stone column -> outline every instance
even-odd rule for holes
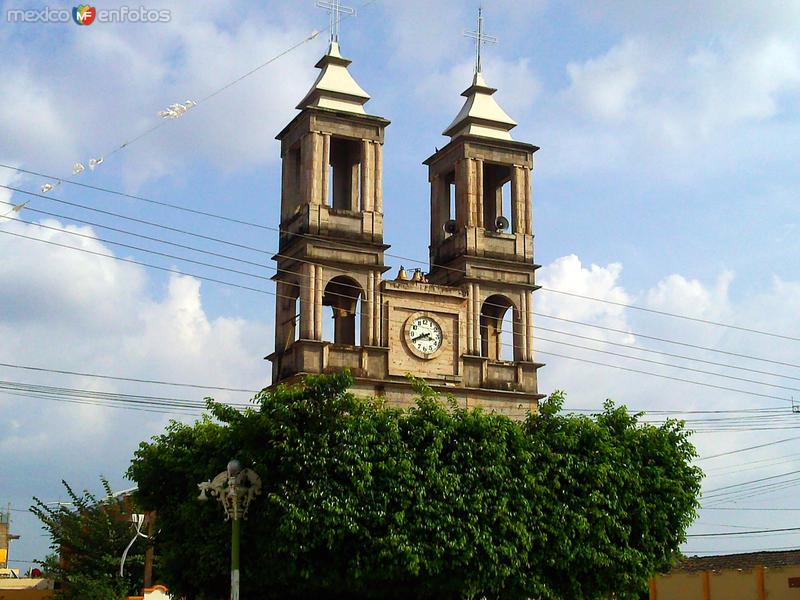
[[[382,202],[382,144],[376,140],[374,143],[375,158],[374,175],[374,210],[379,213],[383,213]]]
[[[375,290],[375,277],[373,272],[368,272],[367,277],[366,297],[362,302],[362,320],[360,345],[374,345],[374,329],[375,325],[374,316]]]
[[[301,269],[299,280],[300,294],[300,338],[305,339],[315,339],[315,310],[314,305],[315,301],[316,271],[314,265],[304,264]]]
[[[533,316],[533,300],[531,292],[527,291],[523,294],[525,310],[523,316],[525,326],[526,352],[525,361],[534,361],[534,339]]]
[[[525,217],[525,223],[526,229],[525,233],[531,235],[533,234],[532,211],[532,194],[531,169],[525,168],[524,171],[525,176],[524,181],[524,195]]]
[[[470,180],[469,175],[470,159],[461,159],[456,162],[455,169],[455,175],[456,197],[455,201],[456,211],[455,219],[459,229],[466,227],[468,222],[469,190],[468,191]]]
[[[526,310],[525,301],[525,291],[519,298],[518,306],[512,309],[512,331],[513,357],[515,361],[525,361],[527,354],[526,322],[525,315]]]
[[[324,290],[324,285],[325,281],[324,276],[323,267],[319,265],[314,265],[314,324],[314,340],[321,341],[323,336],[322,325],[322,302]]]
[[[381,300],[381,290],[380,286],[381,282],[381,275],[379,272],[375,272],[373,276],[374,286],[373,307],[373,334],[372,345],[379,346],[381,343],[381,334],[382,326],[381,309],[382,305]]]
[[[475,226],[481,228],[485,227],[484,218],[484,161],[481,159],[474,159],[475,171],[475,187],[474,204]]]
[[[300,201],[310,204],[321,204],[321,179],[320,175],[322,159],[322,133],[312,131],[303,138],[301,144],[301,170],[300,179],[301,197]]]
[[[474,345],[473,350],[473,354],[477,355],[481,355],[481,333],[480,329],[481,315],[480,317],[481,310],[480,287],[479,283],[472,283],[472,289],[473,315],[475,316],[471,325],[473,330],[473,339]]]
[[[526,197],[525,188],[525,175],[524,168],[515,164],[512,168],[512,173],[511,192],[512,196],[511,200],[512,214],[512,231],[516,234],[526,234],[528,229],[525,222],[528,212],[525,206]]]
[[[294,194],[297,192],[289,189],[291,180],[290,171],[291,166],[290,164],[293,159],[292,152],[287,152],[282,158],[281,198],[281,222],[286,221],[291,214],[293,207]]]
[[[467,315],[466,317],[467,321],[467,354],[475,354],[474,349],[475,346],[473,324],[476,317],[474,309],[474,284],[469,283],[468,286]]]
[[[327,132],[322,135],[322,148],[321,181],[322,188],[321,197],[321,204],[328,206],[332,204],[330,201],[330,191],[329,187],[330,173],[330,150],[331,136]]]
[[[478,189],[478,180],[477,169],[478,161],[475,159],[466,159],[466,193],[464,197],[466,204],[464,208],[466,215],[466,225],[469,227],[475,227],[477,223],[476,208],[479,202],[477,195]]]
[[[366,212],[370,212],[374,210],[374,195],[373,172],[374,166],[373,152],[374,144],[369,140],[361,140],[361,166],[360,170],[361,210]]]

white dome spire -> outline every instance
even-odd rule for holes
[[[506,140],[511,140],[510,130],[516,126],[516,122],[500,107],[492,96],[497,90],[488,86],[485,82],[481,72],[476,70],[471,86],[464,91],[461,95],[467,98],[459,113],[443,134],[454,138],[460,135],[475,135]]]
[[[341,56],[338,41],[331,41],[328,51],[315,65],[321,72],[309,91],[296,108],[301,109],[308,107],[318,107],[359,114],[366,114],[363,105],[370,99],[370,95],[359,86],[346,68],[353,62]]]

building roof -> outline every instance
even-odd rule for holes
[[[689,572],[718,571],[726,569],[739,569],[744,570],[762,566],[769,568],[777,568],[795,565],[800,565],[800,549],[784,551],[768,551],[723,555],[689,557],[676,564],[670,572]]]
[[[347,67],[353,62],[341,56],[338,42],[332,41],[327,52],[315,65],[321,72],[309,91],[296,108],[301,109],[308,107],[318,107],[364,115],[366,114],[363,105],[370,99],[370,95],[354,80]]]
[[[475,74],[471,85],[461,95],[467,98],[459,113],[443,134],[454,138],[459,135],[467,134],[506,140],[511,140],[510,130],[516,126],[516,122],[500,107],[492,96],[497,90],[488,86],[483,77],[482,73],[478,70]]]

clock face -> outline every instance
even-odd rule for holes
[[[424,315],[412,318],[409,323],[407,331],[407,338],[413,348],[421,355],[427,358],[430,357],[441,348],[443,341],[443,336],[441,327],[433,318]]]

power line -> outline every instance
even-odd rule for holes
[[[771,476],[756,479],[741,483],[738,483],[707,490],[703,493],[704,497],[713,495],[715,493],[722,491],[762,482],[776,479],[790,475],[794,475],[800,473],[800,470],[793,471]]]
[[[10,368],[20,369],[39,372],[44,372],[93,378],[120,381],[152,384],[208,390],[253,393],[258,393],[259,390],[195,384],[179,382],[165,381],[108,375],[47,368],[13,364],[2,362],[0,366]]]
[[[175,204],[156,200],[111,189],[70,180],[65,180],[63,182],[83,188],[140,201],[155,205],[166,207],[188,213],[207,217],[266,230],[274,230],[275,228],[270,227],[260,224],[215,213],[198,210]],[[0,168],[14,170],[23,173],[48,178],[54,178],[53,176],[41,172],[24,169],[0,163]]]
[[[10,219],[14,220],[48,229],[63,232],[71,235],[96,240],[103,242],[162,256],[212,268],[219,269],[238,274],[266,280],[271,278],[255,274],[208,263],[184,257],[168,254],[123,243],[96,237],[46,225],[39,223],[35,223],[17,218]],[[583,348],[589,350],[646,362],[677,368],[685,369],[705,374],[710,374],[721,377],[726,377],[732,379],[759,384],[796,391],[800,391],[800,389],[747,379],[734,376],[704,371],[683,366],[668,364],[623,354],[614,353],[609,351],[584,347],[556,340],[549,340],[540,337],[539,339],[573,347]],[[174,245],[191,250],[210,254],[233,260],[240,260],[235,258],[199,249],[184,245],[146,236],[140,236],[146,239]],[[543,329],[577,337],[630,348],[629,346],[612,342],[607,342],[588,337],[546,328],[541,328]],[[274,267],[270,267],[249,261],[242,261],[280,272],[282,270]],[[111,228],[112,229],[132,235],[139,235],[122,230]],[[646,349],[639,350],[650,352],[657,352],[657,351]],[[688,360],[695,360],[690,357],[679,357]],[[721,364],[697,359],[702,362],[709,362],[712,364]],[[737,368],[729,365],[720,365],[732,368]],[[667,353],[662,353],[671,356],[678,356]],[[310,261],[304,261],[300,260],[300,262],[312,262]],[[778,375],[771,373],[769,375]],[[758,372],[760,371],[752,370]]]
[[[538,354],[548,355],[587,363],[605,367],[613,368],[630,372],[648,375],[665,379],[717,389],[736,392],[758,397],[783,400],[792,402],[790,398],[787,398],[759,393],[707,383],[670,376],[637,369],[580,358],[565,355],[556,353],[537,350]]]
[[[597,349],[546,338],[539,336],[538,340],[596,352],[630,359],[657,365],[664,366],[686,370],[697,373],[716,376],[738,381],[757,384],[782,389],[800,392],[800,388],[796,388],[763,382],[755,380],[698,369],[686,366],[676,365],[628,355],[605,350]]]
[[[180,243],[135,232],[69,216],[28,207],[27,211],[67,220],[74,222],[131,236],[188,250],[221,258],[228,260],[262,268],[270,268],[265,264],[211,251]],[[24,220],[17,217],[12,218],[6,217],[10,220],[15,220],[34,225],[43,226],[42,224]],[[12,205],[9,203],[0,201],[0,204]],[[71,233],[67,230],[61,228],[60,231]]]
[[[716,454],[696,459],[696,462],[717,458],[752,450],[780,444],[791,441],[795,441],[800,439],[800,435],[795,437],[787,438],[780,440],[757,445]]]
[[[167,226],[161,224],[130,217],[109,211],[106,211],[83,205],[66,201],[49,196],[42,195],[12,187],[0,184],[0,186],[13,191],[17,191],[57,202],[62,202],[69,205],[76,206],[90,210],[117,217],[130,220],[141,223],[181,233],[188,235],[195,236],[212,241],[225,244],[229,244],[235,246],[265,254],[273,254],[273,252],[233,242],[196,233]],[[789,366],[800,366],[789,363],[764,359],[757,357],[750,356],[718,350],[671,340],[644,335],[606,327],[598,325],[588,324],[572,320],[540,313],[536,313],[532,311],[533,313],[546,318],[550,318],[579,324],[606,330],[609,330],[641,337],[645,339],[651,339],[695,348],[702,349],[745,358]],[[191,259],[187,259],[170,255],[163,254],[161,255],[166,256],[180,260],[184,260],[198,264],[215,268],[221,268],[220,266],[212,265]],[[294,259],[301,263],[318,264],[311,261],[300,259]],[[177,244],[172,245],[177,245],[200,252],[206,252],[206,251],[190,247]],[[260,276],[239,271],[231,270],[234,272],[249,275],[254,277],[263,278]],[[239,260],[227,256],[209,252],[211,254],[235,260]],[[129,247],[141,250],[147,252],[160,253],[139,248],[132,246],[127,246]],[[157,240],[157,238],[148,238],[146,239],[161,241],[165,243],[171,244],[173,243],[162,240]],[[282,231],[279,229],[262,226],[261,227],[268,229],[274,229],[277,231]],[[642,360],[646,362],[651,362],[644,359],[638,359],[634,357],[627,357],[637,360]],[[613,354],[613,353],[607,351],[595,350],[595,351]],[[118,242],[109,242],[106,243],[112,243],[122,245],[126,245]],[[577,334],[571,334],[564,332],[559,332],[568,335],[576,335],[578,338]],[[552,340],[556,343],[560,343],[570,345],[565,342],[559,342]],[[683,368],[676,365],[670,365],[677,368]],[[280,269],[272,268],[273,270],[280,271]],[[610,341],[609,343],[619,345]],[[262,265],[266,268],[271,268],[264,265]],[[718,374],[717,375],[725,377],[724,375]],[[736,377],[730,376],[729,377],[736,379]],[[772,386],[775,384],[765,384]],[[244,261],[252,264],[250,261]],[[358,286],[349,286],[353,288]],[[303,235],[301,234],[292,234],[295,235]],[[75,234],[79,236],[83,234]],[[554,332],[558,330],[550,330]],[[733,369],[737,367],[729,367]],[[793,388],[785,388],[788,389],[795,389]],[[279,254],[276,256],[283,256]],[[22,221],[28,223],[28,222],[29,221]]]
[[[726,555],[739,554],[750,554],[766,552],[774,552],[792,550],[796,550],[798,546],[788,546],[786,547],[774,547],[768,548],[748,549],[728,550]],[[682,550],[683,554],[688,555],[698,555],[702,554],[707,555],[714,555],[712,556],[720,555],[720,549],[718,548],[713,550]]]
[[[288,271],[227,255],[201,249],[191,246],[128,231],[75,218],[39,210],[40,209],[29,209],[35,212],[48,215],[71,220],[82,223],[150,240],[226,259],[264,268],[278,272],[289,272]],[[800,377],[795,377],[738,366],[724,364],[712,361],[649,349],[633,347],[629,345],[590,337],[554,329],[539,326],[538,329],[587,340],[595,341],[621,347],[625,347],[644,352],[659,354],[682,359],[695,361],[730,368],[734,368],[756,373],[788,378],[789,379],[800,380]],[[62,229],[54,228],[37,223],[34,223],[42,227],[59,230],[73,235],[77,235],[85,237],[92,237]],[[654,339],[680,344],[680,342],[649,337],[643,334],[629,333],[631,335],[642,337],[646,339]],[[267,254],[272,254],[275,252],[246,246],[248,249]],[[542,317],[571,321],[569,320],[534,312],[531,313]],[[321,263],[291,257],[299,262],[316,265]],[[125,244],[118,242],[96,238],[107,243],[116,244],[125,246]],[[180,260],[187,260],[190,262],[197,262],[190,259],[185,259],[171,255],[163,255]],[[591,324],[579,323],[587,326],[608,329],[601,326]],[[194,232],[189,232],[184,230],[180,230],[181,234],[196,235]],[[151,251],[133,246],[127,246],[127,247],[147,252]],[[25,223],[34,224],[29,221],[17,218],[13,218],[10,220],[18,220]],[[757,360],[766,360],[756,357],[749,357],[745,355],[736,355]],[[128,217],[117,213],[110,213],[121,218],[128,219]],[[213,240],[222,243],[229,243],[214,237]],[[697,346],[693,346],[712,351],[718,350]],[[42,196],[48,199],[59,201],[58,199]],[[345,274],[347,271],[343,269],[337,269]],[[207,266],[212,266],[205,263],[197,263]],[[160,224],[154,224],[147,222],[149,224],[160,226]],[[553,340],[556,343],[565,343]],[[105,211],[107,215],[111,211]],[[276,256],[284,256],[277,253]],[[615,331],[622,332],[622,330],[613,330]],[[297,275],[302,277],[302,273]],[[576,320],[571,322],[578,323]]]
[[[119,246],[198,265],[221,270],[239,275],[247,276],[267,281],[272,278],[256,274],[180,256],[165,253],[111,240],[101,238],[39,223],[34,223],[15,217],[13,220],[83,238]],[[606,350],[598,349],[546,338],[540,336],[538,340],[610,355],[662,366],[686,370],[697,373],[776,388],[800,392],[800,388],[796,388],[719,373],[697,369],[691,367],[661,362]]]
[[[791,367],[800,368],[800,364],[794,363],[783,362],[750,355],[731,352],[694,344],[648,335],[641,333],[595,324],[588,323],[567,318],[550,315],[534,311],[533,314],[540,317],[566,322],[627,335],[681,346],[742,358]]]
[[[790,401],[791,399],[712,384],[691,380],[615,365],[573,357],[555,353],[538,350],[538,353],[618,369],[691,384],[728,391],[733,391],[752,396]],[[175,273],[174,269],[154,265],[140,261],[102,253],[21,234],[0,230],[0,233],[70,249],[102,257],[108,258],[168,272]],[[277,293],[238,284],[183,271],[183,275],[189,275],[199,279],[268,295],[277,296]]]
[[[87,210],[101,214],[107,215],[158,228],[195,237],[252,251],[267,255],[271,255],[272,253],[262,249],[218,238],[165,225],[158,223],[124,215],[90,206],[61,199],[51,196],[28,191],[4,184],[0,184],[0,188],[40,198],[54,202]]]
[[[160,256],[163,257],[187,262],[201,266],[218,269],[235,274],[247,276],[267,281],[271,281],[270,277],[260,275],[197,260],[165,253],[128,244],[81,233],[65,229],[32,222],[17,218],[13,218],[12,220],[63,233],[74,236],[101,242]]]
[[[52,241],[2,230],[0,230],[0,234],[4,234],[57,246],[111,259],[168,272],[192,276],[202,280],[229,286],[268,295],[276,295],[265,290],[232,283],[187,272],[179,272],[174,269],[146,263],[132,259],[125,258],[67,245]]]
[[[654,309],[639,306],[575,293],[561,290],[557,290],[543,286],[539,286],[541,290],[549,292],[571,296],[593,301],[601,302],[635,310],[651,313],[717,326],[733,329],[746,332],[794,341],[800,341],[800,338],[741,326],[720,322]]]
[[[734,511],[788,511],[795,512],[800,511],[800,508],[784,508],[764,507],[760,508],[754,507],[719,507],[715,506],[709,507],[702,507],[701,505],[700,510]]]
[[[797,377],[779,373],[749,368],[739,365],[734,365],[693,357],[646,348],[582,335],[557,329],[547,328],[537,324],[536,330],[550,332],[586,340],[643,352],[676,358],[706,364],[771,376],[800,381],[800,377]],[[533,313],[542,316],[541,314]]]
[[[796,527],[794,528],[788,528],[768,529],[754,530],[738,532],[723,532],[700,534],[688,534],[686,538],[707,537],[739,536],[748,535],[755,535],[773,533],[780,533],[800,531],[800,527]]]
[[[700,318],[623,303],[606,299],[540,286],[541,290],[624,307],[636,310],[718,326],[768,336],[800,342],[800,338],[726,323],[718,322]],[[209,217],[221,219],[235,223],[247,225],[299,237],[315,237],[284,230],[212,213],[185,208],[174,204],[151,200],[143,197],[128,194],[94,186],[84,186],[99,191],[115,194],[133,199],[152,203]],[[449,270],[462,272],[462,270],[448,266],[394,254],[386,253],[387,256],[414,263],[428,265]],[[28,173],[35,173],[7,165],[0,164],[1,167]],[[332,243],[345,247],[353,247],[340,241],[332,241]],[[9,186],[2,186],[22,193],[36,194],[22,190],[18,190]],[[47,200],[52,197],[39,195]]]

